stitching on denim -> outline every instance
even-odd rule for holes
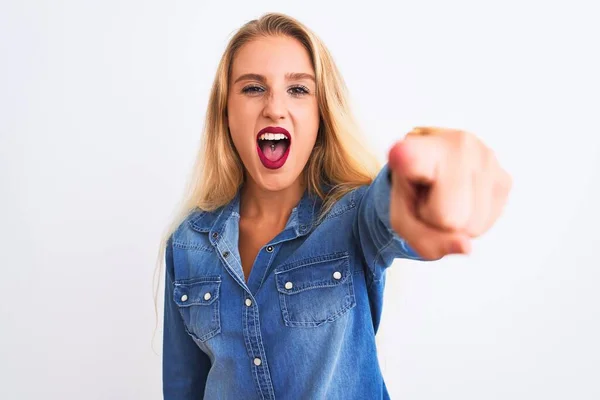
[[[354,291],[354,283],[353,279],[350,279],[350,280],[347,286],[348,286],[348,296],[351,304],[353,302],[356,303],[356,299]]]
[[[236,264],[239,266],[239,270],[241,271],[241,278],[244,283],[246,286],[244,274],[243,267],[241,263],[241,258],[238,262],[238,259],[232,255],[234,254],[232,250],[232,249],[236,249],[237,250],[238,248],[237,243],[235,246],[228,242],[226,237],[223,238],[224,247],[225,245],[231,256],[230,260],[231,259],[234,259]],[[230,216],[223,226],[225,226],[230,218],[232,218],[232,216]],[[232,215],[235,214],[239,217],[239,214],[236,213],[232,213]],[[227,263],[226,259],[225,262]]]
[[[256,384],[258,389],[258,392],[261,398],[261,400],[263,400],[265,399],[261,389],[260,379],[258,375],[258,369],[259,367],[253,364],[253,366],[252,368],[254,373],[255,381]]]
[[[289,314],[287,307],[286,296],[280,292],[278,292],[278,295],[280,299],[280,303],[282,307],[282,316],[287,326],[288,325],[289,327],[288,322],[290,321]]]
[[[376,266],[376,261],[385,250],[390,246],[393,241],[393,235],[388,242],[389,243],[385,244],[382,248],[379,249],[372,262],[373,268],[372,274],[373,272],[373,283],[377,283],[381,281],[381,279],[377,279],[377,276],[375,272]]]
[[[200,281],[188,283],[174,282],[174,300],[177,305],[182,308],[187,308],[193,306],[210,306],[219,299],[221,280],[217,281]],[[200,296],[191,296],[192,291],[199,291],[201,287],[206,287],[209,292],[213,292],[216,294],[208,300],[194,300],[194,298],[198,298]],[[184,304],[175,294],[175,290],[182,287],[186,287],[190,293],[190,301],[186,301]],[[202,279],[201,277],[196,279]],[[209,285],[202,285],[207,284]]]
[[[318,322],[310,322],[290,321],[288,326],[295,327],[317,327],[327,323],[335,321],[337,319],[348,310],[354,308],[356,305],[356,301],[355,296],[351,296],[351,297],[345,306],[337,312],[333,314],[326,319]]]
[[[263,396],[262,389],[260,379],[258,372],[260,367],[253,364],[252,368],[254,373],[255,381],[255,382],[257,386],[259,395],[260,395],[261,399],[264,399],[264,394]],[[254,331],[254,336],[256,336],[256,332],[257,328],[256,325],[256,321],[255,312],[253,312],[253,321]],[[248,330],[248,336],[249,336],[253,335],[253,333]],[[252,349],[252,343],[247,343],[249,344],[248,348]],[[250,354],[251,358],[256,356],[254,354]],[[248,318],[245,320],[247,321],[250,319]]]
[[[198,283],[221,283],[221,277],[217,275],[204,275],[206,276],[201,276],[193,278],[185,279],[180,279],[173,281],[174,286],[192,285]]]
[[[248,313],[250,312],[249,307],[242,306],[244,307],[244,311],[242,319],[243,328],[244,332],[243,337],[244,335],[244,340],[249,357],[253,356],[254,355],[250,353],[250,349],[252,348],[250,340],[250,332],[248,328]]]
[[[224,265],[223,267],[225,270],[240,286],[245,287],[245,280],[238,275],[238,274],[225,258],[222,257],[221,252],[222,249],[217,248],[218,260]],[[222,243],[222,247],[228,251],[230,248],[227,242],[223,240],[219,243]]]
[[[271,265],[275,257],[276,253],[279,253],[280,250],[274,248],[273,252],[269,253],[270,255],[269,259],[267,260],[267,264],[262,278],[261,279],[260,283],[256,291],[257,294],[263,286],[264,282],[265,283],[270,272],[272,270]]]
[[[272,382],[270,377],[270,373],[268,369],[268,363],[260,329],[260,320],[257,312],[254,312],[255,320],[255,328],[257,332],[258,344],[259,351],[263,362],[258,368],[262,367],[265,371],[264,372],[265,380],[265,384],[267,392],[269,398],[274,398],[274,391]]]
[[[360,275],[364,274],[364,269],[362,268],[355,268],[352,273],[352,275]]]
[[[289,316],[286,299],[288,295],[283,293],[279,293],[282,315],[286,326],[293,327],[317,327],[329,322],[332,322],[339,318],[344,313],[355,306],[356,306],[356,298],[353,289],[353,282],[351,278],[345,285],[347,286],[347,297],[346,304],[339,310],[325,319],[317,322],[296,321],[292,321]],[[352,273],[347,276],[352,276]]]
[[[263,363],[259,366],[254,366],[256,380],[261,398],[265,399],[263,391],[266,389],[268,399],[274,397],[274,393],[272,393],[272,382],[270,381],[269,372],[268,370],[261,372],[261,376],[265,376],[265,381],[266,382],[262,383],[257,371],[266,369],[268,365],[268,361],[267,361],[261,334],[260,329],[260,322],[259,317],[257,312],[253,312],[253,316],[254,336],[257,340],[257,344],[259,355]]]
[[[350,202],[346,205],[345,205],[333,210],[329,213],[327,215],[324,220],[328,220],[339,216],[356,207],[356,203],[354,200],[350,200]]]
[[[208,252],[212,251],[212,246],[203,245],[194,243],[182,242],[175,240],[173,240],[173,246],[182,249],[191,250],[208,251]]]
[[[324,262],[342,260],[340,259],[349,258],[349,254],[346,250],[345,252],[338,252],[325,255],[316,256],[299,260],[279,266],[275,272],[276,275],[294,270],[299,268],[308,266]]]
[[[185,317],[183,312],[190,307],[182,307],[173,299],[172,299],[175,303],[182,319],[182,323],[185,331],[189,335],[194,339],[199,341],[204,342],[220,333],[221,331],[220,321],[212,330],[206,333],[201,336],[196,335],[191,329],[188,329],[188,324]],[[187,310],[188,314],[191,311]],[[214,303],[212,305],[214,308]],[[190,323],[192,322],[190,318]]]
[[[214,302],[213,309],[213,317],[215,324],[219,327],[219,331],[221,327],[220,314],[220,304],[219,293],[217,293],[216,298],[217,296],[217,300]],[[221,290],[217,287],[217,291]]]
[[[207,232],[211,229],[209,228],[202,227],[197,224],[197,220],[198,220],[208,213],[205,211],[201,211],[200,214],[194,217],[187,220],[187,224],[194,230],[202,232]]]
[[[178,305],[174,298],[171,299],[176,305],[182,320],[182,324],[186,333],[196,340],[200,340],[197,336],[188,329],[188,326],[185,318],[183,314],[183,309],[180,307]]]
[[[339,281],[332,283],[313,283],[296,290],[292,291],[281,287],[280,280],[277,281],[277,286],[278,292],[284,294],[288,296],[303,292],[308,290],[321,288],[325,288],[336,287],[341,285],[345,283],[352,274],[348,273],[344,276],[343,281],[341,278]]]
[[[275,276],[278,291],[287,295],[291,295],[303,292],[307,290],[316,288],[335,287],[344,284],[352,274],[350,271],[349,257],[343,257],[341,262],[338,264],[343,265],[339,270],[344,272],[343,279],[335,281],[331,281],[331,277],[326,280],[321,281],[323,282],[311,282],[305,283],[305,285],[292,291],[284,288],[282,290],[282,281],[285,280],[282,276],[283,272],[280,273]],[[299,267],[295,268],[284,272],[287,273],[299,269]],[[315,264],[307,264],[308,267]],[[334,261],[340,260],[339,258]]]
[[[182,314],[182,321],[184,328],[184,329],[188,335],[195,339],[199,341],[202,341],[198,336],[189,330],[186,321]],[[181,315],[181,311],[180,309],[180,313]]]
[[[200,336],[197,338],[201,341],[204,342],[209,339],[221,332],[221,328],[220,323],[214,323],[211,319],[211,324],[215,325],[212,329],[209,327],[211,330]],[[210,305],[213,307],[213,313],[216,311],[214,311],[217,307],[218,303],[218,301]]]

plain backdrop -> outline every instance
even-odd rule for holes
[[[240,2],[110,0],[106,1],[0,1],[0,244],[2,256],[0,286],[0,399],[161,399],[161,325],[152,342],[155,323],[152,280],[159,238],[182,194],[198,145],[210,87],[221,52],[237,27],[269,10],[292,14],[315,31],[328,45],[349,87],[356,113],[369,142],[383,162],[389,147],[415,125],[447,126],[473,132],[491,147],[514,179],[514,188],[501,220],[486,235],[475,241],[473,255],[426,263],[397,260],[389,271],[382,326],[377,337],[382,368],[392,398],[416,400],[445,399],[600,399],[600,257],[600,211],[600,81],[598,12],[593,2],[479,1],[364,1],[359,3],[255,1]]]

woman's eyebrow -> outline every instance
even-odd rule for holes
[[[253,73],[248,73],[240,76],[235,80],[234,84],[240,81],[247,80],[254,80],[266,84],[266,80],[265,76],[259,74]],[[295,72],[293,73],[287,73],[285,76],[286,80],[301,80],[306,79],[315,82],[315,78],[312,74],[308,73],[301,73]]]
[[[306,73],[289,73],[287,74],[286,75],[286,79],[289,80],[301,80],[306,79],[311,80],[315,83],[315,78],[312,74]]]
[[[240,76],[235,80],[234,84],[240,81],[245,80],[255,80],[260,82],[264,84],[266,84],[266,79],[263,75],[252,73],[248,73]]]

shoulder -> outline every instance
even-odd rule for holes
[[[206,211],[196,208],[188,213],[177,226],[171,235],[170,240],[173,247],[179,248],[190,249],[207,250],[211,248],[207,235],[220,212],[220,209],[215,211]]]
[[[327,219],[341,216],[342,215],[350,213],[359,205],[362,199],[367,191],[369,187],[368,185],[363,185],[353,189],[345,194],[338,200],[334,203],[324,217],[324,219]]]

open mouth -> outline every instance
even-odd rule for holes
[[[277,169],[282,167],[285,163],[289,154],[291,143],[291,136],[286,129],[279,127],[267,127],[260,131],[257,136],[257,150],[262,163],[267,169]]]

